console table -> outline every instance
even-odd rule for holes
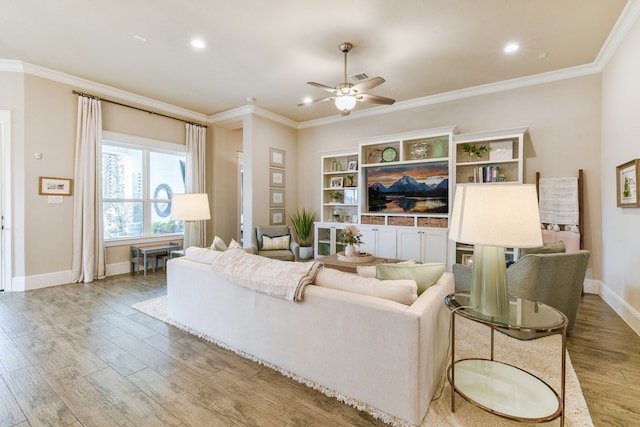
[[[455,392],[459,394],[466,400],[487,411],[508,419],[524,422],[547,422],[560,417],[560,426],[564,425],[565,384],[566,368],[566,328],[568,321],[564,314],[552,307],[535,301],[522,298],[510,298],[509,313],[503,320],[484,315],[470,306],[469,292],[451,294],[445,298],[445,303],[452,312],[451,321],[451,364],[448,369],[448,380],[452,387],[451,400],[451,410],[455,413]],[[561,379],[561,389],[559,394],[546,383],[536,376],[517,367],[494,360],[494,334],[496,329],[508,332],[510,335],[533,338],[554,334],[562,334]],[[491,350],[490,359],[474,358],[455,360],[455,316],[463,317],[491,328]]]
[[[138,272],[141,262],[143,266],[144,275],[147,275],[147,262],[149,256],[154,256],[156,260],[156,269],[157,267],[157,255],[166,255],[172,252],[180,249],[179,243],[171,242],[172,243],[155,244],[149,245],[131,246],[131,273]]]
[[[346,262],[338,260],[338,254],[332,254],[332,255],[321,257],[316,260],[322,262],[325,266],[342,271],[346,272],[355,273],[357,272],[357,266],[375,266],[382,263],[397,263],[399,260],[386,258],[374,257],[372,261],[364,262]]]

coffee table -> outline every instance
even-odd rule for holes
[[[323,263],[327,267],[335,269],[346,272],[355,273],[357,272],[357,266],[375,266],[382,263],[396,263],[399,261],[397,259],[374,257],[372,261],[366,262],[346,262],[338,260],[337,254],[333,254],[328,256],[318,258],[317,260]]]

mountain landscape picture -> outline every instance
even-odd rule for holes
[[[448,162],[435,162],[426,164],[394,165],[366,168],[367,198],[368,212],[413,213],[448,213]]]

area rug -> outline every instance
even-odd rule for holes
[[[531,341],[521,341],[496,332],[495,337],[495,359],[518,367],[532,373],[545,381],[555,390],[560,390],[561,358],[561,335],[550,336]],[[522,426],[523,424],[504,419],[484,411],[456,395],[456,413],[451,413],[451,388],[443,373],[440,384],[427,413],[420,427],[443,426],[461,427],[494,426]],[[459,317],[456,320],[456,359],[472,357],[490,357],[490,330],[486,327]],[[565,426],[588,427],[593,425],[579,382],[567,353]],[[214,339],[195,333],[200,337],[277,370],[330,396],[370,413],[392,425],[401,425],[397,419],[390,418],[357,404],[347,397],[338,395],[320,387],[315,386],[307,381],[223,344]],[[189,329],[167,318],[167,297],[163,296],[135,304],[131,308],[192,333]],[[558,426],[559,419],[547,423],[537,424],[543,426]]]

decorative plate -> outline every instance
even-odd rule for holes
[[[396,159],[397,153],[396,149],[392,147],[388,147],[383,150],[382,155],[382,161],[384,162],[388,162],[393,161]]]
[[[374,149],[376,150],[371,151],[369,155],[369,162],[372,163],[380,163],[382,160],[382,150],[378,149]]]

